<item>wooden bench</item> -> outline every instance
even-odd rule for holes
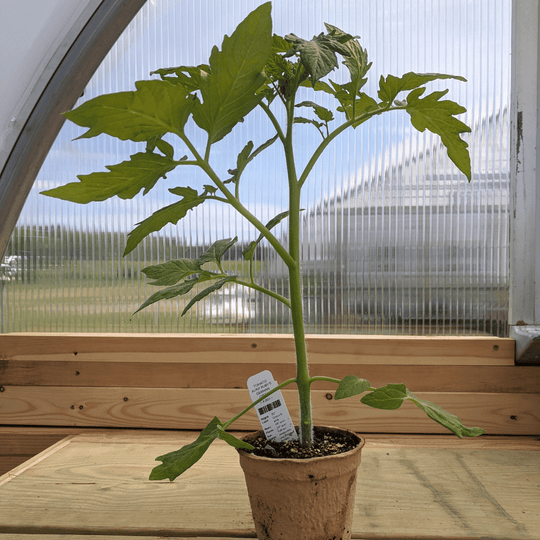
[[[294,376],[294,350],[291,336],[259,335],[85,335],[31,334],[0,334],[0,473],[5,472],[55,442],[84,428],[125,428],[201,430],[214,415],[225,421],[244,408],[249,399],[245,384],[248,377],[264,369],[270,369],[276,380],[281,381]],[[436,402],[461,417],[465,424],[485,427],[489,435],[540,436],[540,366],[514,366],[514,343],[512,339],[451,337],[310,336],[308,342],[312,374],[336,377],[353,374],[366,378],[375,386],[401,381],[418,395]],[[445,433],[445,429],[430,420],[411,403],[392,413],[360,406],[356,399],[333,401],[334,384],[316,382],[313,393],[314,416],[317,423],[342,426],[363,433]],[[255,412],[250,412],[233,425],[234,430],[251,430],[259,428]],[[285,389],[283,393],[293,418],[298,414],[298,405],[294,390]]]
[[[147,481],[154,457],[194,439],[212,416],[229,419],[248,404],[247,377],[269,368],[278,382],[294,376],[294,348],[290,336],[207,335],[203,336],[0,334],[0,475],[0,540],[31,538],[54,540],[55,534],[69,539],[71,534],[146,536],[254,537],[241,471],[234,451],[218,440],[200,466],[174,484]],[[340,377],[350,373],[366,378],[375,386],[402,381],[417,395],[435,402],[461,417],[465,424],[485,427],[488,434],[478,439],[458,440],[411,404],[391,413],[361,406],[356,399],[333,401],[334,384],[317,382],[312,395],[316,423],[342,426],[363,433],[368,441],[361,467],[354,537],[378,539],[448,538],[539,539],[538,482],[540,419],[540,366],[514,366],[514,342],[508,338],[426,338],[337,336],[309,336],[311,374]],[[233,425],[236,430],[258,429],[258,419],[252,411]],[[295,390],[282,391],[294,419],[299,411]],[[177,499],[181,495],[185,510],[179,512]]]
[[[148,476],[156,457],[195,440],[196,433],[135,430],[89,431],[67,438],[0,478],[0,539],[6,540],[50,540],[86,538],[141,538],[154,539],[166,537],[226,538],[255,538],[246,488],[236,451],[218,439],[200,461],[175,482],[149,482]],[[449,435],[372,435],[367,436],[359,472],[352,538],[387,540],[455,540],[459,538],[482,540],[540,540],[540,441],[532,437],[485,437],[461,441]]]

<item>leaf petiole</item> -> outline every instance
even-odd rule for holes
[[[310,384],[314,382],[322,382],[320,381],[330,382],[334,383],[339,384],[341,380],[335,378],[323,376],[312,376],[314,377],[310,377],[309,382]]]
[[[285,136],[282,130],[281,126],[273,113],[268,105],[261,101],[260,105],[267,115],[274,126],[276,130],[277,134],[282,142],[283,144],[285,141]],[[278,91],[278,95],[280,95]]]
[[[345,122],[328,134],[326,138],[320,143],[308,163],[305,167],[298,181],[299,185],[302,186],[305,182],[319,158],[331,141],[335,139],[340,134],[351,126],[357,126],[374,116],[393,109],[393,107],[386,107],[367,112],[358,117]]]
[[[274,298],[290,308],[290,300],[287,298],[281,295],[263,287],[253,282],[249,283],[239,281],[235,281],[236,283],[255,290],[273,298]]]
[[[330,382],[338,384],[342,383],[343,379],[339,379],[330,377],[322,376],[312,376],[314,377],[310,377],[310,384],[314,382],[319,382],[323,381],[326,382]],[[377,389],[370,386],[370,387],[365,390],[366,391],[373,391],[377,390]]]
[[[198,166],[201,167],[208,176],[221,191],[225,196],[229,204],[233,207],[253,225],[258,229],[274,248],[278,254],[287,265],[294,265],[295,263],[285,248],[280,243],[277,238],[273,235],[263,223],[259,220],[228,190],[226,186],[221,180],[207,161],[202,158],[186,135],[180,131],[175,132],[184,142],[188,147],[197,161]]]

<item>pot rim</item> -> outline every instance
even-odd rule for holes
[[[303,463],[307,464],[329,459],[344,458],[361,451],[365,444],[365,439],[356,432],[343,428],[333,426],[317,425],[313,428],[320,428],[334,430],[350,434],[358,439],[358,445],[354,448],[345,452],[323,456],[306,458],[278,458],[259,456],[239,448],[236,449],[239,454],[246,458],[259,461],[269,461],[273,463],[287,462],[296,463]],[[264,434],[264,430],[262,429],[256,431],[247,433],[240,439],[245,441],[245,439],[252,436],[255,437],[260,434]]]

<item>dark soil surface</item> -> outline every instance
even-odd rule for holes
[[[246,451],[262,457],[277,458],[287,458],[304,459],[332,455],[346,452],[355,448],[359,441],[346,433],[341,433],[327,432],[318,427],[314,427],[314,443],[312,447],[302,447],[299,440],[295,441],[286,441],[282,442],[268,441],[263,435],[258,437],[254,440],[248,441],[256,448],[252,451],[246,450]]]

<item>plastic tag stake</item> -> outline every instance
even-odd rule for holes
[[[281,390],[280,389],[259,403],[255,407],[258,417],[267,439],[273,441],[282,442],[288,440],[297,440],[298,436],[282,395]],[[250,377],[247,382],[252,402],[258,399],[263,395],[277,386],[277,382],[274,379],[270,371],[266,370]]]

